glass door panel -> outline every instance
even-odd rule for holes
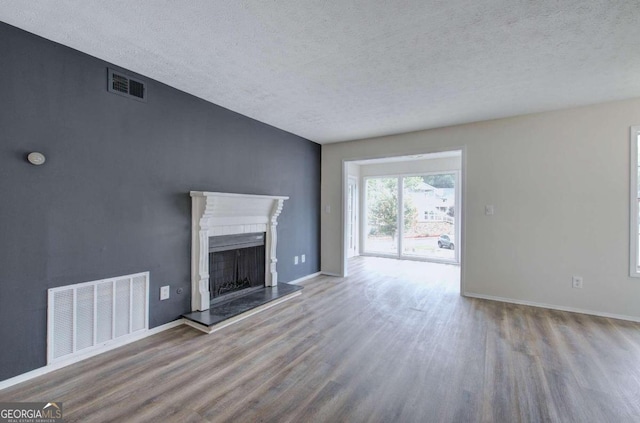
[[[398,251],[398,178],[371,178],[366,180],[365,193],[366,208],[365,227],[365,239],[364,252],[382,254],[397,255]]]
[[[449,260],[455,260],[456,237],[455,218],[455,193],[456,173],[443,173],[418,176],[403,177],[403,191],[404,227],[402,243],[402,255],[407,257],[426,258],[433,258]]]

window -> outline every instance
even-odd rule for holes
[[[639,146],[640,140],[640,126],[631,127],[630,156],[631,156],[630,165],[630,276],[635,277],[640,277],[640,206],[640,158],[639,154],[640,150]]]

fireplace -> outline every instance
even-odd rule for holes
[[[211,192],[192,191],[192,252],[192,311],[204,311],[210,309],[211,301],[242,289],[258,287],[275,287],[278,281],[277,270],[277,220],[288,197]],[[253,274],[245,274],[244,266],[251,261],[258,262]],[[253,241],[263,244],[246,246]],[[236,248],[238,243],[243,244],[247,248]],[[262,235],[261,241],[254,238]],[[225,250],[214,251],[221,248]]]
[[[263,287],[265,280],[265,233],[252,233],[248,234],[241,234],[209,237],[209,288],[211,301],[227,298],[230,294],[238,295],[257,287]]]

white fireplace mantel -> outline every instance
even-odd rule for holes
[[[192,207],[192,311],[203,311],[209,309],[210,300],[209,283],[209,238],[213,236],[260,232],[265,232],[265,286],[277,286],[276,252],[277,240],[277,219],[282,210],[284,202],[290,197],[280,196],[253,195],[213,192],[190,191]]]

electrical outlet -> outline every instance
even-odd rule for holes
[[[170,286],[164,286],[160,288],[160,300],[164,300],[169,299],[170,295]]]
[[[306,255],[304,254],[302,255],[301,256],[301,262],[304,263],[306,262]]]
[[[572,287],[580,289],[583,288],[583,278],[580,276],[573,276],[572,279]]]
[[[294,265],[297,265],[298,263],[298,256],[295,256],[294,259]]]

